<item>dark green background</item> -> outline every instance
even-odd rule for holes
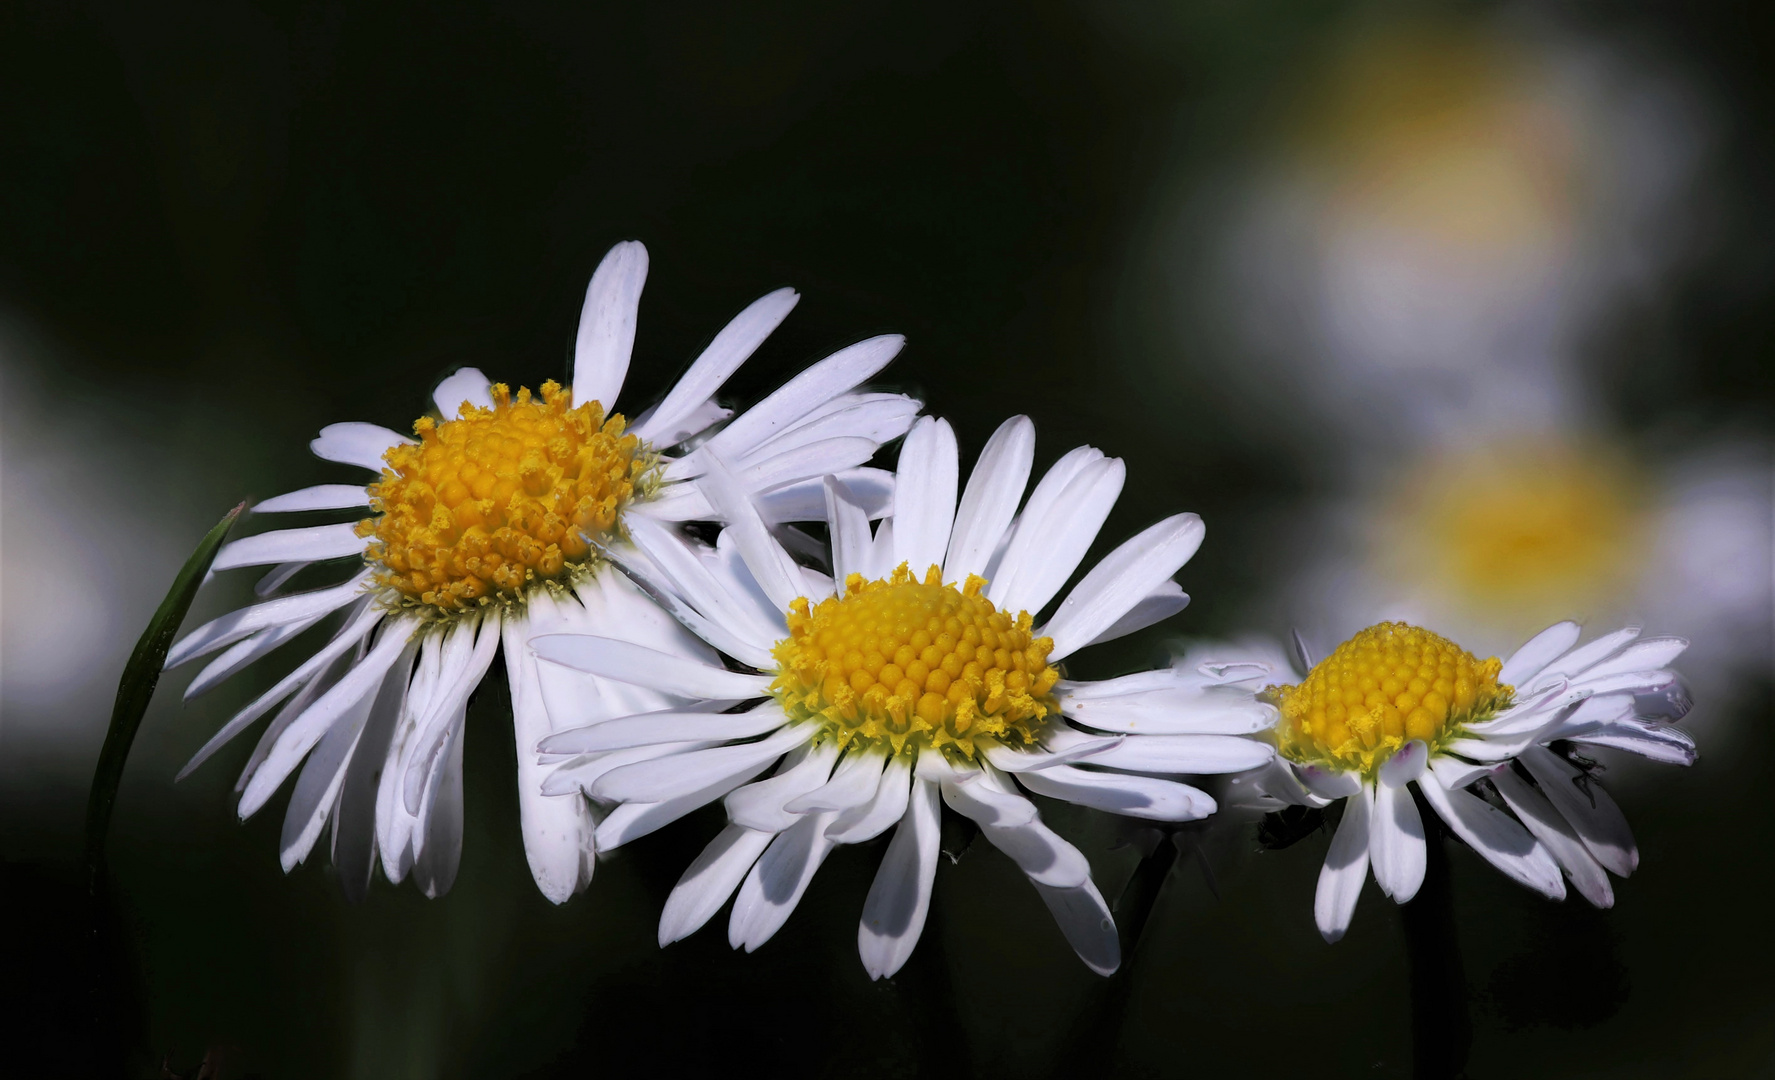
[[[748,402],[812,359],[870,333],[904,331],[911,344],[885,377],[955,423],[968,459],[1003,416],[1026,411],[1038,422],[1038,464],[1085,440],[1129,460],[1130,480],[1101,547],[1177,508],[1204,514],[1209,542],[1179,578],[1196,601],[1182,617],[1074,670],[1105,675],[1162,659],[1172,636],[1232,634],[1271,567],[1255,556],[1307,489],[1310,465],[1228,420],[1207,368],[1192,393],[1150,381],[1156,365],[1193,370],[1137,257],[1163,209],[1198,176],[1246,153],[1276,102],[1340,27],[1393,9],[1332,3],[720,5],[12,4],[0,9],[0,310],[34,345],[21,361],[69,431],[119,457],[118,471],[191,543],[234,501],[346,476],[305,452],[314,429],[341,418],[404,425],[426,408],[434,381],[465,362],[517,384],[564,376],[586,277],[611,242],[639,237],[653,256],[626,406],[637,412],[741,305],[783,283],[804,293],[796,313],[729,388]],[[1259,855],[1249,826],[1226,829],[1211,846],[1217,898],[1194,863],[1181,866],[1159,900],[1112,1023],[1089,1008],[1108,986],[1080,966],[1010,862],[983,846],[940,868],[930,924],[910,966],[893,982],[870,983],[855,955],[855,925],[880,846],[837,852],[784,930],[753,957],[726,948],[724,919],[663,953],[653,943],[659,904],[719,819],[706,813],[603,861],[587,894],[555,909],[533,889],[519,845],[504,686],[492,679],[471,707],[468,835],[457,889],[439,902],[381,883],[362,907],[348,906],[321,864],[283,876],[275,858],[281,804],[240,828],[227,791],[251,744],[244,740],[176,788],[175,768],[266,676],[249,676],[181,709],[179,673],[150,713],[120,794],[108,904],[110,990],[93,995],[77,834],[80,777],[46,776],[6,796],[3,1069],[10,1075],[155,1075],[163,1053],[182,1071],[216,1048],[228,1077],[564,1076],[752,1069],[788,1075],[1045,1074],[1082,1059],[1120,1075],[1409,1075],[1408,996],[1398,912],[1371,888],[1347,940],[1326,947],[1309,914],[1324,837]],[[1775,1073],[1775,991],[1769,972],[1770,712],[1766,679],[1747,690],[1730,753],[1679,771],[1618,768],[1645,861],[1611,912],[1541,901],[1453,849],[1454,898],[1474,1007],[1474,1077],[1754,1076]],[[1661,336],[1609,391],[1627,428],[1650,403],[1697,426],[1770,420],[1770,191],[1774,117],[1766,6],[1547,8],[1554,23],[1654,43],[1699,83],[1720,121],[1715,183],[1727,239],[1656,297]],[[1134,861],[1101,821],[1055,806],[1059,826],[1085,845],[1112,895]],[[128,570],[151,583],[170,581],[181,554],[163,551]],[[194,618],[237,604],[247,587],[236,580],[204,594]],[[105,529],[105,491],[92,491],[92,528]],[[154,604],[116,614],[140,627]]]

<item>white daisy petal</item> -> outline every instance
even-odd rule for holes
[[[686,871],[664,905],[659,926],[659,945],[663,947],[690,935],[707,923],[733,893],[775,836],[729,824],[704,850]]]
[[[604,774],[593,786],[594,796],[613,802],[660,802],[706,789],[735,776],[748,777],[762,770],[791,749],[808,741],[814,733],[807,725],[784,729],[759,742],[715,747],[627,765]]]
[[[743,775],[692,793],[657,803],[626,802],[612,810],[598,826],[595,834],[598,851],[608,851],[658,830],[725,795],[749,777]]]
[[[1639,856],[1629,825],[1615,802],[1599,784],[1571,764],[1544,747],[1537,746],[1526,749],[1520,759],[1552,804],[1568,822],[1599,863],[1618,876],[1627,877],[1637,868]]]
[[[526,858],[540,892],[553,903],[563,904],[590,882],[595,853],[592,837],[594,825],[586,802],[578,797],[544,797],[540,785],[549,769],[529,750],[553,731],[543,700],[537,660],[525,647],[534,621],[547,623],[555,602],[544,593],[533,597],[525,612],[502,620],[503,645],[511,699],[517,757],[520,824]]]
[[[596,400],[607,414],[615,411],[614,405],[626,379],[635,337],[639,302],[648,271],[648,254],[643,244],[627,240],[612,247],[602,259],[589,284],[578,328],[571,386],[573,403],[579,406]]]
[[[800,762],[783,768],[773,777],[738,788],[725,797],[725,806],[730,822],[761,831],[775,833],[792,828],[802,817],[786,810],[785,804],[822,787],[830,780],[838,752],[833,742],[825,741],[810,750]]]
[[[310,444],[311,451],[320,458],[340,463],[357,465],[379,474],[385,467],[384,454],[393,447],[404,443],[411,444],[417,441],[380,426],[362,422],[342,422],[323,427],[317,437]]]
[[[245,566],[266,565],[292,561],[315,561],[361,554],[369,542],[369,538],[357,536],[355,523],[340,523],[303,528],[279,530],[247,537],[227,543],[218,552],[211,568],[216,572]]]
[[[938,785],[930,780],[913,779],[906,810],[884,856],[865,902],[858,933],[859,954],[872,980],[892,976],[905,964],[921,934],[928,912],[940,841],[940,819]]]
[[[1086,461],[1059,492],[1044,492],[1044,484],[1062,468],[1059,462],[1032,494],[1019,521],[988,594],[1001,608],[1039,613],[1073,574],[1096,537],[1125,484],[1126,468],[1121,459],[1105,458],[1093,451],[1097,459]]]
[[[1504,664],[1498,678],[1500,684],[1523,686],[1576,644],[1581,631],[1577,622],[1566,621],[1554,625],[1541,632],[1518,649]]]
[[[734,590],[703,561],[686,542],[667,527],[640,518],[629,523],[633,543],[669,580],[670,588],[655,587],[651,591],[655,602],[666,601],[680,618],[680,597],[694,607],[706,629],[720,638],[701,635],[728,654],[761,668],[773,666],[769,651],[781,635],[780,616],[767,620],[745,589]],[[630,576],[645,580],[642,567],[633,563],[619,546],[609,549],[610,557]]]
[[[360,595],[362,586],[369,579],[370,571],[366,570],[344,583],[330,588],[279,598],[232,612],[211,621],[192,631],[172,646],[168,653],[164,668],[171,670],[190,660],[267,628],[311,621],[348,605]]]
[[[370,499],[368,489],[361,485],[339,484],[324,484],[301,489],[261,501],[250,508],[255,513],[274,513],[328,510],[367,507]]]
[[[1378,779],[1383,787],[1401,788],[1418,778],[1427,766],[1429,755],[1428,746],[1421,740],[1414,739],[1407,742],[1393,753],[1378,771]]]
[[[1201,692],[1173,687],[1115,696],[1085,696],[1069,688],[1059,692],[1064,715],[1078,723],[1100,730],[1146,735],[1216,734],[1239,735],[1256,733],[1272,727],[1277,715],[1273,707],[1244,698],[1204,696]]]
[[[1337,942],[1347,931],[1369,870],[1371,795],[1364,789],[1345,799],[1343,815],[1329,848],[1317,884],[1315,899],[1315,922],[1326,942]]]
[[[542,754],[558,756],[594,753],[674,741],[727,741],[751,738],[773,731],[787,722],[780,705],[770,699],[749,711],[734,713],[665,711],[633,715],[578,728],[563,730],[542,739],[535,749]]]
[[[1430,769],[1420,777],[1419,788],[1449,828],[1483,858],[1511,878],[1551,899],[1563,899],[1564,887],[1559,866],[1545,848],[1517,821],[1469,792],[1444,788],[1435,771]]]
[[[823,478],[815,478],[756,495],[755,500],[760,514],[767,523],[821,520],[824,514],[824,491]],[[846,486],[869,520],[878,520],[891,512],[894,486],[893,474],[881,469],[865,468],[840,470],[835,474]]]
[[[798,303],[800,294],[786,286],[767,294],[752,302],[720,330],[658,406],[637,421],[632,429],[637,436],[658,446],[670,446],[708,425],[692,426],[686,423],[779,326]]]
[[[1027,416],[1016,416],[1002,423],[982,449],[957,510],[943,572],[945,581],[965,582],[969,575],[984,575],[987,564],[1009,528],[1032,470],[1035,437],[1034,426]]]
[[[1108,907],[1094,883],[1087,881],[1073,888],[1056,888],[1037,882],[1036,887],[1069,943],[1083,962],[1100,976],[1112,975],[1119,967],[1121,958],[1118,934]]]
[[[1084,733],[1057,728],[1045,734],[1046,748],[1038,750],[1027,746],[1015,747],[983,740],[976,743],[984,757],[996,768],[1004,772],[1015,774],[1093,758],[1123,740],[1114,736],[1094,736]]]
[[[463,836],[463,763],[466,728],[459,713],[449,726],[446,742],[437,757],[432,780],[427,786],[416,837],[423,836],[423,844],[416,849],[412,876],[424,896],[434,899],[448,893],[459,869]]]
[[[1294,765],[1293,772],[1296,778],[1308,791],[1322,799],[1329,801],[1351,797],[1363,790],[1360,776],[1353,772],[1339,772],[1317,765]]]
[[[438,683],[425,713],[420,716],[411,742],[412,752],[405,766],[402,795],[408,811],[419,815],[428,786],[447,781],[441,772],[444,748],[457,716],[464,711],[469,696],[479,684],[499,651],[502,614],[490,611],[475,620],[458,620],[446,633]]]
[[[1429,769],[1435,773],[1442,786],[1449,790],[1455,790],[1466,787],[1481,777],[1503,767],[1493,763],[1469,763],[1440,753],[1430,760]]]
[[[1061,659],[1096,638],[1181,568],[1201,545],[1205,530],[1197,514],[1175,515],[1147,529],[1118,547],[1087,574],[1064,600],[1041,634],[1054,638],[1053,660]]]
[[[779,834],[753,866],[736,895],[730,922],[729,939],[731,946],[752,952],[769,940],[780,929],[801,899],[818,868],[835,845],[824,834],[833,817],[829,813],[801,817],[785,831]]]
[[[1625,692],[1636,694],[1650,693],[1668,687],[1676,681],[1676,674],[1668,670],[1624,672],[1599,677],[1586,675],[1580,675],[1581,685],[1573,688],[1575,692],[1588,696]]]
[[[1630,626],[1594,640],[1567,653],[1548,666],[1545,673],[1550,676],[1557,675],[1570,679],[1605,659],[1616,654],[1620,649],[1638,637],[1642,631],[1640,627]]]
[[[491,393],[491,382],[478,368],[465,367],[456,371],[441,382],[433,393],[433,400],[441,416],[447,421],[459,417],[462,406],[467,405],[482,409],[491,410],[496,406]]]
[[[1091,880],[1089,863],[1077,848],[1059,836],[1036,817],[1019,824],[982,824],[982,833],[994,846],[1011,858],[1031,881],[1038,885],[1064,889],[1077,887]]]
[[[347,710],[322,736],[304,763],[292,790],[280,836],[280,862],[286,874],[305,861],[335,805],[350,760],[376,695],[372,692]]]
[[[719,741],[680,741],[641,746],[575,757],[557,765],[547,774],[541,786],[542,794],[550,796],[567,795],[578,791],[593,797],[599,779],[608,773],[635,763],[652,761],[691,751],[722,745]],[[721,786],[714,782],[705,787],[719,787],[720,795],[762,771],[762,765]],[[671,799],[699,792],[706,788],[694,788],[686,792],[667,792]],[[608,850],[609,845],[599,844],[599,850]]]
[[[174,780],[182,780],[218,750],[275,705],[312,679],[328,665],[365,638],[385,618],[386,612],[372,607],[364,610],[329,643],[271,688],[237,713],[197,751],[176,776]]]
[[[379,687],[382,678],[394,664],[417,625],[417,620],[404,619],[386,627],[369,653],[286,729],[242,794],[239,812],[243,820],[256,813],[326,732]]]
[[[1070,765],[1055,765],[1043,769],[1020,772],[1016,776],[1024,786],[1037,793],[1113,813],[1153,820],[1170,821],[1197,820],[1215,812],[1215,801],[1204,792],[1177,782],[1130,774],[1090,772]]]
[[[1265,742],[1236,736],[1208,735],[1143,735],[1124,739],[1117,745],[1088,757],[1090,765],[1146,773],[1179,774],[1219,774],[1241,772],[1267,764],[1275,755],[1274,747]]]
[[[808,590],[800,568],[770,533],[753,503],[720,456],[705,446],[707,472],[699,484],[718,516],[729,524],[725,532],[737,546],[755,581],[778,611],[786,611],[796,598],[807,595]]]
[[[1571,736],[1575,740],[1585,744],[1625,750],[1661,763],[1688,766],[1698,760],[1693,738],[1679,729],[1663,724],[1628,718],[1602,729]]]
[[[804,419],[812,409],[843,394],[876,374],[897,355],[905,343],[901,335],[883,335],[851,345],[807,368],[755,406],[740,415],[706,444],[730,459],[742,459],[754,449]]]
[[[188,700],[208,690],[254,661],[314,626],[324,616],[317,616],[308,620],[266,628],[231,646],[204,668],[186,687],[182,697]]]
[[[1045,555],[1040,535],[1046,531],[1049,518],[1060,504],[1068,485],[1082,472],[1104,461],[1105,457],[1101,451],[1089,446],[1081,446],[1061,456],[1038,481],[1020,515],[1006,533],[1002,549],[989,558],[989,585],[986,594],[1001,607],[1026,606],[1013,604],[1008,598],[1016,594],[1016,581],[1025,563],[1038,561]]]
[[[904,817],[907,804],[912,762],[909,754],[897,754],[890,758],[872,799],[840,814],[828,828],[828,836],[837,843],[858,845],[874,838]]]
[[[1174,581],[1166,580],[1150,594],[1139,602],[1107,629],[1086,643],[1086,647],[1114,640],[1146,628],[1184,610],[1191,599]]]
[[[859,438],[877,446],[906,434],[919,412],[921,402],[899,394],[881,393],[844,395],[813,412],[805,419],[752,450],[735,464],[749,470],[760,463],[800,449],[841,438]],[[801,473],[798,479],[820,474]],[[866,460],[872,454],[857,459],[856,464]]]
[[[655,689],[665,693],[691,698],[740,701],[767,695],[771,677],[732,672],[700,662],[610,638],[578,634],[555,634],[533,637],[527,646],[537,658],[580,671]]]
[[[1575,685],[1588,686],[1592,681],[1630,673],[1655,671],[1665,668],[1688,648],[1687,639],[1670,637],[1640,639],[1627,646],[1614,655],[1588,668],[1572,680]]]
[[[871,533],[867,512],[847,485],[835,476],[826,476],[823,481],[826,500],[826,512],[830,530],[833,576],[840,592],[847,577],[853,573],[863,573],[867,564]]]
[[[1409,788],[1404,785],[1393,786],[1384,782],[1367,792],[1372,801],[1369,854],[1375,880],[1384,893],[1400,904],[1412,900],[1422,883],[1427,865],[1427,852],[1423,825]]]
[[[882,748],[853,749],[843,759],[825,784],[785,803],[783,809],[792,814],[846,811],[866,805],[873,801],[881,783],[887,755]]]
[[[1019,794],[982,782],[980,769],[952,769],[941,779],[940,791],[944,801],[951,808],[983,826],[1008,827],[1022,826],[1038,820],[1038,812],[1033,802]]]
[[[1496,770],[1491,778],[1509,807],[1531,832],[1550,852],[1579,892],[1596,907],[1606,909],[1613,905],[1614,898],[1612,886],[1604,869],[1588,850],[1567,821],[1540,792],[1508,768]]]
[[[894,564],[907,563],[915,579],[922,579],[929,566],[941,566],[950,541],[955,514],[959,471],[957,443],[949,423],[926,415],[915,423],[903,443],[896,476]]]
[[[298,573],[313,564],[307,561],[297,561],[277,564],[254,585],[254,594],[262,598],[274,593]]]
[[[360,902],[367,896],[376,860],[380,778],[388,769],[393,736],[403,716],[420,639],[415,637],[382,682],[347,766],[332,817],[332,860],[338,873],[342,890],[350,902]]]
[[[862,465],[874,456],[880,443],[870,438],[846,435],[794,447],[735,471],[735,477],[745,491],[765,491],[806,479],[811,476],[824,476]]]

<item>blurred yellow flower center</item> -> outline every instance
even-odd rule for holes
[[[621,415],[606,418],[598,402],[572,407],[569,392],[551,380],[543,385],[540,402],[522,387],[514,398],[503,383],[492,386],[493,409],[462,404],[458,418],[439,422],[423,417],[413,427],[421,442],[399,445],[387,451],[382,479],[369,487],[373,516],[358,523],[359,535],[374,537],[364,556],[377,566],[376,581],[402,601],[446,615],[495,602],[521,602],[529,586],[563,578],[595,554],[585,537],[596,539],[617,530],[621,510],[645,480],[656,459],[635,435],[625,435]]]
[[[845,596],[829,598],[810,608],[806,597],[796,600],[788,614],[789,635],[772,650],[780,665],[773,690],[792,718],[822,720],[842,746],[856,740],[901,750],[909,740],[973,757],[978,737],[1019,745],[1034,741],[1045,718],[1058,707],[1050,694],[1060,674],[1046,660],[1053,639],[1032,637],[1030,614],[1002,612],[980,593],[985,580],[973,575],[959,588],[941,583],[940,569],[933,565],[920,583],[903,563],[887,580],[867,581],[855,573],[845,581]]]
[[[1509,704],[1514,688],[1497,682],[1502,663],[1497,657],[1482,661],[1441,636],[1404,623],[1383,623],[1362,630],[1314,667],[1301,684],[1266,688],[1265,695],[1283,714],[1277,733],[1282,755],[1290,760],[1371,775],[1406,741],[1423,740],[1434,751],[1459,733],[1464,725],[1483,720]]]
[[[1509,632],[1527,632],[1574,610],[1594,610],[1619,596],[1631,581],[1642,546],[1642,524],[1635,492],[1636,478],[1624,462],[1599,449],[1530,441],[1433,459],[1412,479],[1384,533],[1391,551],[1388,572],[1455,601],[1464,612],[1480,615]]]

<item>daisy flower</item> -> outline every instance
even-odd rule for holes
[[[1319,878],[1315,903],[1316,924],[1329,942],[1344,936],[1370,868],[1383,893],[1404,904],[1417,893],[1426,869],[1426,834],[1412,787],[1453,833],[1510,878],[1554,900],[1565,897],[1564,879],[1598,908],[1614,903],[1609,873],[1626,877],[1638,866],[1638,851],[1625,818],[1578,751],[1598,747],[1631,751],[1654,761],[1688,766],[1696,757],[1693,739],[1669,723],[1687,712],[1689,698],[1669,664],[1688,646],[1681,638],[1643,638],[1631,626],[1578,646],[1580,627],[1568,620],[1540,632],[1506,660],[1478,658],[1436,633],[1403,623],[1381,623],[1361,631],[1315,665],[1297,647],[1304,676],[1273,647],[1200,667],[1222,694],[1237,690],[1273,709],[1278,757],[1262,771],[1240,779],[1260,804],[1323,807],[1342,801],[1342,815]]]
[[[728,668],[621,641],[566,635],[539,636],[530,645],[542,660],[695,700],[696,708],[657,711],[556,732],[538,748],[560,764],[546,791],[580,791],[613,808],[596,831],[599,849],[617,846],[723,797],[730,823],[689,868],[664,907],[659,933],[662,946],[700,929],[735,892],[728,939],[751,952],[781,928],[830,851],[895,830],[861,912],[858,948],[871,977],[891,976],[906,962],[925,924],[939,849],[940,805],[965,815],[1028,876],[1085,964],[1107,975],[1121,960],[1114,923],[1081,852],[1045,825],[1027,791],[1138,818],[1174,822],[1203,818],[1216,808],[1210,796],[1167,775],[1237,772],[1270,760],[1274,748],[1249,736],[1267,725],[1266,710],[1247,702],[1213,714],[1182,709],[1197,699],[1181,672],[1144,672],[1102,682],[1069,682],[1056,665],[1079,649],[1132,632],[1181,610],[1188,599],[1171,579],[1203,540],[1203,522],[1193,513],[1172,516],[1127,541],[1091,569],[1038,627],[1035,620],[1078,567],[1122,489],[1124,465],[1087,446],[1068,453],[1047,472],[1017,514],[1033,464],[1033,424],[1021,416],[1006,422],[987,443],[958,502],[957,443],[947,422],[921,418],[907,437],[899,458],[892,516],[872,533],[862,502],[845,481],[826,479],[832,578],[794,562],[734,485],[709,488],[730,526],[703,551],[661,535],[646,547],[651,562],[623,567],[669,604],[682,623],[732,662]]]
[[[428,896],[440,895],[452,884],[461,852],[465,706],[503,646],[518,746],[529,748],[551,731],[542,676],[521,643],[534,634],[570,630],[624,638],[670,655],[711,655],[621,575],[606,572],[602,554],[671,533],[667,523],[712,517],[703,455],[721,454],[725,482],[748,491],[772,521],[804,520],[824,513],[823,475],[840,472],[868,509],[885,510],[890,476],[861,466],[881,445],[907,431],[920,403],[899,395],[855,392],[898,353],[904,339],[886,335],[855,344],[810,367],[732,422],[712,396],[792,310],[799,295],[786,287],[756,300],[720,331],[667,395],[630,424],[612,411],[628,371],[648,259],[642,244],[625,241],[608,252],[590,282],[578,331],[571,383],[514,392],[467,367],[446,378],[433,395],[439,414],[417,420],[413,439],[367,422],[330,424],[310,445],[317,457],[371,471],[373,480],[306,488],[259,503],[255,512],[350,511],[357,521],[274,531],[234,541],[219,550],[213,570],[272,565],[256,592],[267,597],[313,562],[352,559],[356,572],[336,586],[268,599],[194,629],[169,651],[167,668],[220,652],[185,691],[197,695],[334,614],[341,624],[325,644],[226,723],[180,773],[181,778],[261,717],[277,709],[238,781],[240,817],[250,817],[300,767],[284,820],[280,857],[286,871],[304,860],[329,821],[333,857],[348,895],[362,896],[377,860],[392,883],[411,875]],[[518,764],[522,830],[527,858],[541,892],[558,904],[585,886],[592,872],[594,821],[583,800],[542,797],[542,766],[522,752]],[[671,700],[630,685],[578,679],[570,713],[581,720],[667,706]]]

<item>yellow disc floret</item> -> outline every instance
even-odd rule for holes
[[[1406,741],[1423,740],[1434,751],[1458,734],[1464,725],[1483,720],[1510,703],[1514,688],[1497,683],[1502,664],[1496,657],[1482,661],[1441,636],[1404,623],[1382,623],[1360,631],[1312,669],[1302,684],[1266,688],[1265,695],[1284,714],[1276,729],[1282,755],[1292,761],[1324,765],[1336,771],[1357,771],[1370,776]]]
[[[909,743],[949,750],[973,758],[979,737],[1020,746],[1035,741],[1045,718],[1058,710],[1051,693],[1060,673],[1047,662],[1053,639],[1033,637],[1029,613],[1008,614],[980,594],[985,580],[971,575],[960,588],[942,583],[939,569],[933,565],[921,583],[903,563],[889,579],[869,581],[854,573],[845,582],[845,596],[829,598],[812,607],[804,597],[795,601],[788,615],[790,635],[772,650],[780,666],[772,689],[792,718],[822,720],[842,747],[856,741],[900,751]]]
[[[359,535],[374,537],[364,556],[376,567],[375,579],[397,601],[447,615],[494,602],[521,603],[529,586],[563,579],[595,557],[589,542],[616,531],[623,507],[646,481],[656,459],[636,436],[624,434],[625,421],[619,414],[606,418],[599,402],[572,407],[570,393],[552,381],[543,384],[540,402],[522,387],[514,397],[503,383],[492,386],[493,408],[462,404],[458,417],[440,422],[424,417],[413,425],[420,442],[390,448],[380,482],[370,485],[371,507],[377,514],[358,523]]]

